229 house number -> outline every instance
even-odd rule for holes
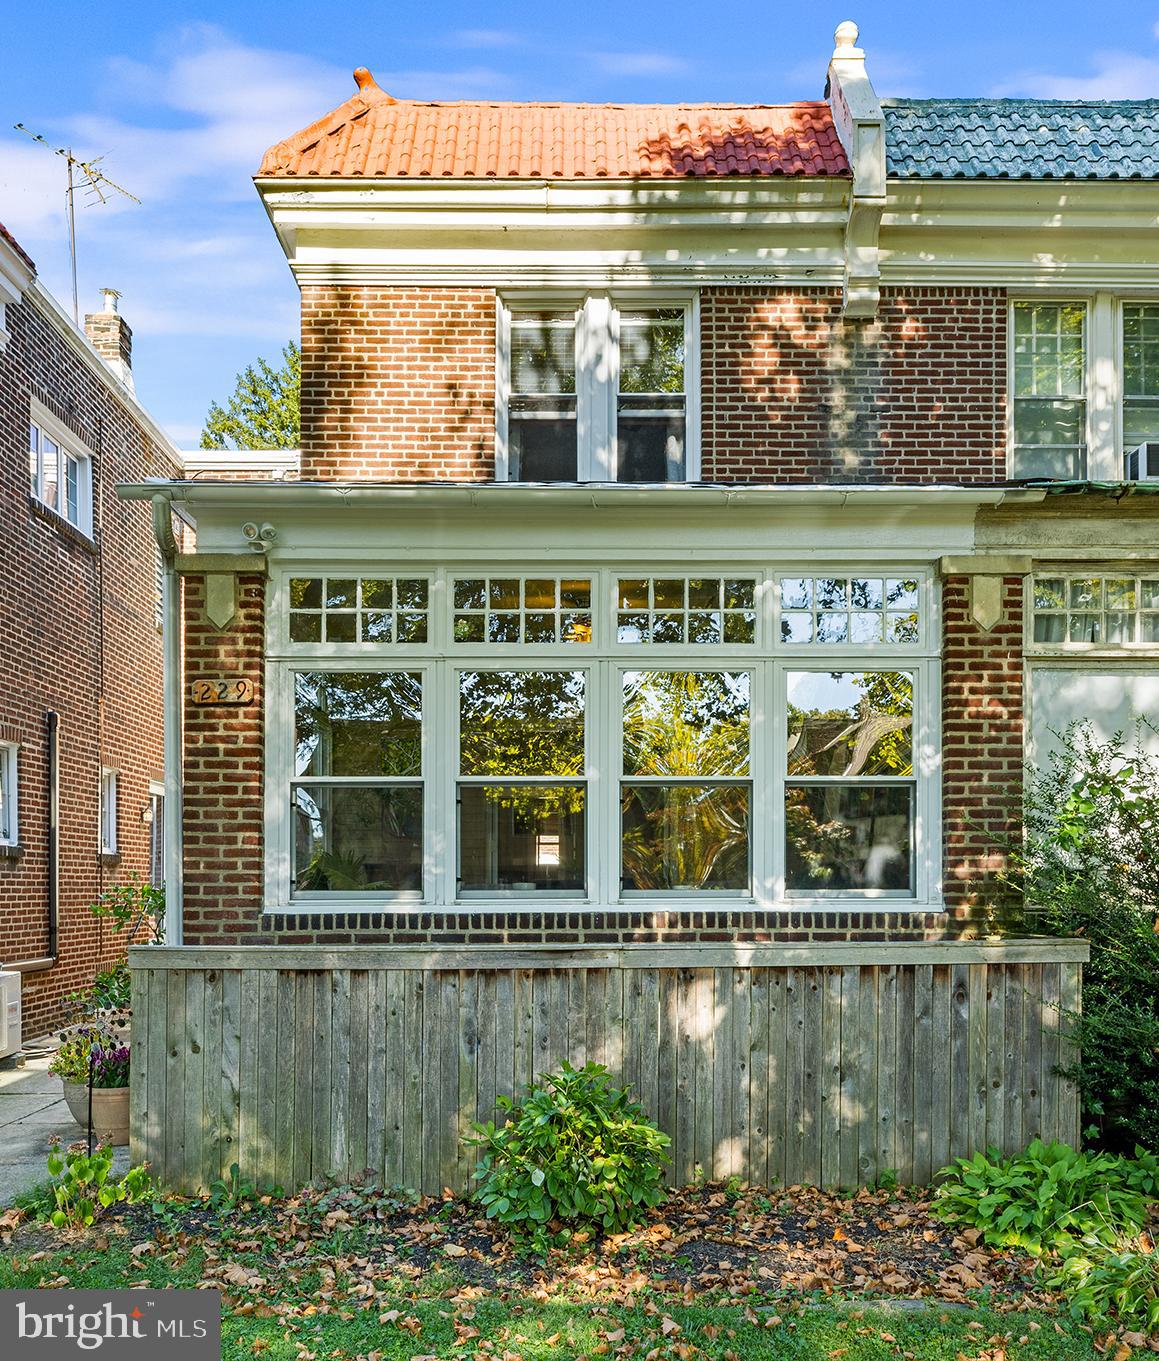
[[[252,703],[255,695],[254,682],[244,678],[216,677],[218,678],[198,678],[191,682],[192,703],[200,706],[219,705],[243,705]]]

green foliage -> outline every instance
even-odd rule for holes
[[[135,942],[142,929],[146,930],[148,943],[163,943],[165,900],[164,890],[149,883],[133,873],[124,881],[107,890],[90,908],[94,915],[111,922],[116,933],[125,935],[126,941]]]
[[[1159,1334],[1159,1252],[1148,1234],[1122,1235],[1109,1243],[1092,1234],[1062,1250],[1058,1267],[1047,1279],[1047,1285],[1065,1294],[1073,1317],[1099,1322],[1114,1321],[1121,1327],[1134,1329],[1147,1334]]]
[[[1112,1244],[1124,1233],[1140,1231],[1145,1221],[1147,1201],[1155,1186],[1156,1160],[1145,1154],[1136,1162],[1112,1154],[1077,1151],[1064,1144],[1033,1141],[1021,1156],[1003,1158],[994,1151],[955,1161],[935,1193],[935,1214],[945,1220],[980,1230],[987,1245],[997,1248],[1016,1248],[1035,1256],[1072,1245],[1081,1238]]]
[[[215,1210],[233,1212],[243,1206],[259,1200],[265,1195],[273,1197],[281,1197],[284,1193],[282,1186],[272,1186],[266,1191],[241,1176],[239,1164],[235,1162],[230,1167],[228,1176],[217,1180],[212,1183],[209,1190],[209,1204]]]
[[[59,1145],[54,1145],[49,1152],[47,1164],[55,1207],[48,1216],[50,1223],[57,1228],[90,1226],[102,1209],[123,1201],[132,1203],[146,1198],[152,1191],[151,1179],[145,1166],[132,1167],[121,1180],[111,1179],[113,1160],[111,1152],[101,1145],[90,1155],[78,1147],[61,1152]]]
[[[205,449],[291,449],[298,447],[300,440],[299,428],[301,353],[297,344],[291,341],[282,351],[282,364],[275,368],[262,357],[238,374],[235,389],[224,409],[216,402],[211,403],[199,446]]]
[[[521,1104],[501,1097],[499,1103],[510,1116],[501,1128],[490,1122],[473,1126],[477,1134],[465,1141],[483,1150],[477,1195],[488,1216],[510,1226],[518,1240],[540,1253],[550,1244],[549,1226],[555,1221],[572,1228],[612,1232],[630,1227],[642,1210],[659,1204],[664,1199],[663,1172],[670,1140],[649,1121],[626,1088],[613,1088],[607,1068],[590,1062],[578,1071],[565,1061],[560,1072],[542,1076],[539,1083],[530,1085]]]
[[[1024,843],[1011,849],[1012,872],[1004,882],[1020,899],[1019,925],[1050,934],[1086,937],[1092,954],[1083,972],[1083,1014],[1072,1018],[1083,1059],[1063,1071],[1080,1085],[1085,1124],[1093,1125],[1105,1146],[1125,1151],[1138,1143],[1159,1151],[1159,762],[1141,749],[1142,725],[1130,750],[1123,734],[1101,743],[1085,723],[1067,728],[1061,750],[1052,756],[1047,769],[1030,779],[1026,801]]]

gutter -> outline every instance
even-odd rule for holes
[[[182,725],[181,702],[183,688],[180,628],[180,583],[176,570],[177,544],[173,533],[170,499],[160,492],[151,498],[153,529],[164,567],[162,608],[163,666],[163,722],[165,789],[164,825],[165,843],[165,907],[164,940],[170,944],[181,944],[183,940],[183,846]]]
[[[60,873],[60,760],[59,713],[50,710],[46,715],[46,739],[48,775],[48,848],[48,957],[55,961],[58,953],[59,899]]]

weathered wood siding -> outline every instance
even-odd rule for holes
[[[952,1158],[991,1145],[1014,1152],[1038,1135],[1074,1142],[1080,1129],[1076,1090],[1053,1071],[1068,1055],[1066,1014],[1079,1009],[1082,942],[1032,941],[1005,943],[628,948],[613,950],[422,950],[359,948],[136,948],[130,952],[135,1007],[131,1148],[167,1185],[203,1188],[238,1164],[244,1177],[294,1187],[315,1179],[352,1180],[369,1168],[385,1181],[431,1192],[469,1187],[474,1158],[459,1140],[472,1121],[493,1118],[497,1100],[562,1062],[600,1061],[633,1087],[646,1110],[672,1138],[672,1181],[738,1176],[752,1183],[854,1185],[892,1168],[902,1182],[925,1182]]]

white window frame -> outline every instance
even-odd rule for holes
[[[1153,571],[1146,570],[1146,564],[1136,561],[1119,564],[1098,562],[1058,564],[1057,568],[1043,562],[1024,579],[1024,655],[1041,658],[1107,660],[1135,658],[1159,658],[1159,642],[1109,643],[1072,642],[1067,640],[1044,642],[1035,639],[1035,579],[1130,579],[1159,578],[1159,566]]]
[[[1113,375],[1115,384],[1109,396],[1112,404],[1112,430],[1117,461],[1117,471],[1114,477],[1105,480],[1122,480],[1125,476],[1125,459],[1128,449],[1125,440],[1125,418],[1124,409],[1126,404],[1124,349],[1124,308],[1133,306],[1154,308],[1159,311],[1159,296],[1139,296],[1132,294],[1115,300],[1113,306],[1114,314],[1111,323],[1114,348],[1112,360],[1108,367]]]
[[[500,483],[510,480],[509,424],[512,313],[576,310],[577,482],[616,483],[616,448],[619,388],[619,310],[666,308],[684,309],[685,353],[684,375],[685,421],[683,482],[698,482],[701,474],[700,365],[700,305],[698,292],[633,292],[619,291],[561,295],[510,293],[498,299],[496,314],[496,386],[495,477]]]
[[[105,855],[114,855],[118,853],[119,770],[102,766],[100,780],[99,825],[100,852]]]
[[[0,770],[7,795],[6,806],[4,810],[4,823],[0,825],[0,845],[9,846],[19,846],[19,743],[6,741],[0,743]]]
[[[407,559],[407,574],[429,578],[428,643],[417,645],[288,643],[288,579],[325,573],[334,563],[301,562],[272,575],[266,625],[266,815],[265,912],[279,914],[444,910],[465,913],[492,911],[638,911],[645,905],[681,911],[721,908],[928,911],[941,907],[940,613],[938,583],[928,564],[782,561],[753,563],[704,559],[694,565],[622,556],[612,565],[573,559],[548,563],[465,556],[450,566]],[[293,766],[293,673],[320,670],[419,672],[423,678],[424,877],[422,894],[351,893],[292,898],[289,790]],[[622,778],[622,673],[633,669],[750,672],[750,825],[751,891],[622,893],[620,886],[620,788]],[[461,670],[584,670],[588,676],[585,713],[587,894],[580,899],[564,891],[516,891],[458,896],[458,674]],[[786,892],[783,817],[786,772],[785,675],[789,670],[854,671],[867,669],[912,671],[915,684],[913,739],[915,776],[913,893],[879,890]],[[914,578],[919,582],[919,637],[914,643],[849,645],[780,644],[778,578],[829,575]],[[457,644],[453,638],[453,579],[457,576],[587,577],[592,580],[593,636],[590,644]],[[615,631],[619,577],[756,577],[757,630],[755,644],[617,644]],[[392,565],[359,562],[358,572],[387,574]]]
[[[1105,403],[1095,385],[1094,376],[1098,366],[1091,361],[1095,345],[1105,349],[1104,329],[1107,318],[1101,310],[1096,318],[1095,295],[1088,293],[1051,292],[1040,295],[1028,294],[1009,297],[1007,309],[1007,375],[1006,392],[1007,444],[1007,474],[1015,478],[1014,461],[1016,452],[1015,437],[1015,315],[1017,307],[1023,305],[1059,306],[1082,305],[1085,311],[1083,338],[1083,388],[1081,400],[1084,404],[1085,467],[1081,477],[1092,478],[1097,474],[1092,470],[1101,464],[1105,433],[1101,428]]]
[[[150,779],[149,784],[149,881],[153,888],[164,889],[166,857],[165,852],[165,834],[166,830],[165,813],[166,790],[164,781]]]
[[[41,403],[32,399],[30,413],[30,427],[38,432],[38,474],[36,488],[30,487],[30,493],[37,503],[88,537],[92,539],[93,513],[93,454],[64,423],[57,418]],[[39,442],[45,435],[57,445],[62,462],[58,475],[56,506],[45,499],[43,463],[40,457]],[[73,519],[68,515],[65,493],[64,462],[67,458],[76,462],[78,479],[77,498],[77,518]]]

